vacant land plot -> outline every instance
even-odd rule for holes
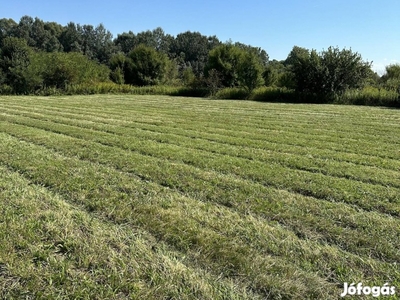
[[[394,285],[400,290],[400,111],[380,108],[322,105],[295,105],[232,101],[219,101],[153,96],[102,96],[81,97],[0,97],[0,298],[19,298],[176,299],[334,299],[339,297],[345,282],[373,286]]]

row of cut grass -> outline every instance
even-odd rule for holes
[[[2,140],[1,153],[10,153],[9,156],[2,154],[0,161],[9,167],[18,169],[33,182],[39,182],[89,211],[118,224],[125,224],[129,226],[139,226],[180,251],[195,263],[207,268],[216,276],[221,273],[233,279],[237,278],[255,292],[265,296],[269,294],[278,297],[291,297],[305,293],[319,297],[328,291],[333,295],[336,287],[311,273],[301,270],[288,260],[266,254],[267,248],[261,248],[261,253],[252,245],[223,234],[216,229],[205,226],[204,221],[209,215],[207,205],[201,203],[150,183],[146,183],[111,169],[77,159],[64,157],[49,151],[42,147],[29,144],[1,135]],[[234,226],[239,227],[242,222],[237,222],[235,214],[221,207],[216,212],[220,224],[217,228],[226,230]],[[349,269],[349,277],[360,278],[363,274]],[[267,237],[268,227],[263,230],[253,225],[260,232],[259,237]],[[190,216],[194,214],[202,217],[200,221]],[[370,261],[363,266],[367,268],[374,262]],[[356,259],[355,264],[363,264],[362,260]],[[20,149],[11,154],[10,149]],[[263,246],[267,246],[271,240],[267,240]],[[243,237],[248,239],[248,230]],[[277,236],[277,243],[283,240]],[[240,234],[241,230],[231,230]],[[391,265],[387,263],[386,268],[390,269]],[[249,229],[249,223],[244,227]],[[325,290],[320,290],[322,284]],[[285,276],[289,280],[282,280]],[[296,245],[290,242],[291,247]],[[84,178],[85,182],[80,181]]]
[[[398,143],[397,136],[391,136],[392,140],[388,140],[388,135],[381,133],[391,133],[399,120],[395,119],[389,124],[385,123],[381,118],[377,124],[371,122],[358,124],[350,123],[340,116],[333,116],[328,118],[324,116],[315,117],[310,115],[302,121],[301,116],[296,115],[292,118],[284,117],[284,123],[281,118],[276,116],[266,110],[263,117],[258,122],[254,122],[254,116],[250,119],[245,116],[239,116],[234,125],[228,127],[231,131],[240,132],[243,128],[246,133],[252,127],[252,132],[269,133],[289,132],[300,133],[304,133],[310,136],[318,138],[322,137],[331,139],[334,135],[334,141],[339,138],[344,141],[359,141],[368,137],[376,141],[383,140]],[[129,119],[135,118],[142,119],[141,113],[145,113],[147,122],[151,115],[158,116],[160,112],[156,108],[150,112],[146,106],[146,110],[124,111],[123,108],[113,109],[108,109],[106,113],[103,109],[94,110],[92,116],[98,118],[102,116],[108,120],[113,116],[114,120]],[[86,108],[59,108],[55,110],[57,116],[62,116],[79,118],[78,111],[84,112],[81,116],[82,119],[90,118],[90,111]],[[186,127],[185,121],[188,116],[175,113],[169,117],[169,121],[163,113],[162,122],[171,124],[172,123],[183,125],[182,127]],[[192,113],[190,116],[192,125],[196,126],[200,126],[204,118],[201,114]],[[212,128],[227,129],[224,125],[227,120],[231,120],[232,116],[226,117],[222,116],[218,116],[218,126]],[[45,112],[51,115],[52,110],[44,106],[35,106],[31,111]],[[9,105],[3,109],[21,109],[21,105]],[[343,125],[332,128],[332,124],[336,123]],[[213,117],[207,116],[207,123]],[[162,121],[159,119],[152,119],[159,122]],[[342,123],[348,123],[349,127]],[[69,111],[74,113],[67,113]]]
[[[360,219],[349,218],[344,216],[356,214],[356,210],[346,205],[339,206],[314,198],[293,196],[293,194],[268,188],[262,185],[210,171],[205,171],[182,164],[175,164],[171,165],[168,161],[138,154],[113,147],[34,129],[14,125],[6,131],[22,139],[54,149],[65,155],[100,163],[140,177],[177,190],[188,196],[201,201],[219,203],[243,212],[251,212],[282,223],[288,226],[300,236],[330,242],[348,251],[388,260],[395,261],[398,251],[395,246],[397,239],[393,239],[400,222],[392,218],[385,226],[375,227],[377,223],[381,222],[383,218],[367,212],[357,213]],[[375,238],[366,240],[359,233],[364,231],[369,236]],[[339,210],[333,215],[332,220],[327,218],[336,206]],[[371,219],[366,227],[366,219]],[[363,244],[363,248],[358,247]]]
[[[201,169],[214,170],[226,174],[231,173],[246,179],[258,182],[264,185],[270,185],[280,188],[285,187],[289,190],[319,198],[334,201],[342,201],[353,204],[367,210],[372,210],[376,209],[382,212],[396,216],[400,216],[400,208],[398,204],[400,195],[399,189],[365,183],[348,179],[329,176],[324,174],[286,168],[277,163],[269,164],[262,162],[208,152],[194,149],[190,149],[169,144],[160,144],[156,142],[146,140],[142,141],[127,137],[123,139],[109,133],[101,132],[43,121],[35,120],[33,126],[87,140],[110,146],[115,146],[142,154],[192,165]]]
[[[223,141],[216,142],[198,137],[194,138],[189,136],[169,133],[168,129],[162,132],[145,129],[137,127],[133,130],[129,130],[123,127],[114,125],[99,124],[92,121],[73,120],[61,117],[43,117],[38,118],[38,114],[33,114],[34,119],[54,122],[58,124],[69,125],[114,134],[139,140],[150,140],[161,143],[166,143],[184,147],[232,156],[270,163],[278,163],[289,168],[321,173],[327,175],[352,179],[368,183],[379,184],[386,186],[400,187],[399,172],[392,170],[383,170],[375,166],[354,165],[354,163],[345,162],[316,157],[310,154],[306,156],[287,152],[279,152],[258,148],[251,147],[247,145],[234,145],[228,144]],[[14,116],[5,120],[21,122],[21,118],[15,118]],[[32,119],[32,115],[28,115],[23,115]],[[241,141],[238,138],[236,142]]]
[[[89,294],[104,298],[256,299],[260,298],[337,299],[344,282],[361,282],[365,285],[400,284],[399,260],[400,228],[398,188],[398,162],[390,141],[390,127],[396,141],[396,111],[350,108],[346,111],[332,106],[262,105],[258,103],[180,99],[165,97],[97,97],[41,98],[6,97],[0,100],[0,172],[0,206],[8,217],[4,226],[13,225],[9,235],[2,229],[5,248],[0,248],[0,287],[4,297],[89,298]],[[373,136],[382,128],[382,137],[373,146]],[[331,146],[342,141],[348,145],[341,151]],[[363,129],[358,133],[351,133],[351,123]],[[311,147],[301,146],[310,139],[315,141]],[[370,121],[376,129],[368,134]],[[379,118],[388,122],[376,127]],[[19,264],[23,266],[21,273],[15,267]]]
[[[255,299],[256,295],[242,290],[231,282],[216,278],[202,269],[187,267],[184,257],[142,230],[98,220],[77,206],[71,206],[63,197],[32,183],[20,175],[0,166],[0,199],[2,203],[2,222],[0,222],[0,298],[5,299],[40,298],[53,299],[93,299],[94,296],[99,299],[143,298],[142,299],[171,297],[186,299],[222,299],[228,297],[235,299]]]
[[[312,153],[316,150],[330,151],[335,157],[335,152],[343,153],[344,159],[347,157],[357,158],[359,155],[362,163],[367,165],[369,160],[375,162],[379,160],[382,164],[388,160],[390,161],[386,165],[390,167],[393,163],[399,162],[395,159],[389,159],[398,152],[396,145],[389,143],[383,143],[385,149],[381,146],[376,149],[374,154],[369,153],[371,144],[377,144],[377,141],[371,140],[368,144],[364,144],[357,141],[346,141],[338,138],[335,142],[330,141],[329,145],[336,145],[332,148],[329,148],[327,142],[314,139],[300,138],[294,132],[292,136],[296,136],[298,143],[294,142],[295,138],[288,134],[271,135],[265,134],[259,134],[256,136],[247,133],[225,130],[218,132],[218,129],[212,129],[208,124],[208,128],[202,127],[202,131],[206,131],[206,133],[199,133],[197,129],[201,126],[196,124],[188,130],[186,125],[184,131],[190,136],[194,136],[205,137],[211,140],[220,139],[221,135],[224,139],[224,142],[232,143],[238,145],[243,145],[243,140],[253,147],[268,147],[268,145],[274,145],[274,147],[294,148],[303,148],[308,150]],[[182,132],[182,129],[170,128],[165,128],[166,125],[133,124],[127,128],[134,128],[148,126],[153,126],[156,130],[161,131],[173,132],[178,130]],[[358,149],[363,149],[361,154]],[[22,114],[16,111],[15,114]],[[67,122],[75,122],[71,120]],[[175,123],[174,127],[178,127]],[[41,116],[36,116],[37,119]],[[101,123],[101,120],[96,121]],[[30,115],[30,117],[35,117]]]

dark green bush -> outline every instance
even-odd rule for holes
[[[126,62],[126,68],[124,74],[126,84],[127,83],[139,86],[157,85],[161,82],[166,74],[167,69],[168,57],[164,53],[158,52],[154,49],[145,45],[141,44],[132,50],[128,55]]]
[[[367,87],[359,89],[348,90],[340,97],[335,100],[335,103],[340,104],[366,105],[373,106],[379,106],[400,107],[400,96],[398,92],[394,90],[389,90],[384,88]]]
[[[220,90],[213,96],[217,99],[232,99],[243,100],[248,98],[249,94],[245,89],[241,88],[225,88]]]
[[[262,101],[271,102],[294,102],[296,99],[296,95],[294,91],[290,89],[285,88],[273,87],[261,87],[259,88],[254,90],[249,97],[250,100]]]

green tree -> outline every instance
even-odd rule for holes
[[[286,59],[283,63],[286,66],[292,66],[298,63],[298,60],[305,60],[309,57],[310,53],[311,52],[307,49],[302,47],[296,46],[294,46]]]
[[[286,61],[290,66],[292,73],[293,71],[297,91],[302,92],[316,94],[323,96],[330,97],[341,94],[348,89],[362,87],[371,74],[371,63],[364,62],[360,54],[352,52],[352,50],[345,49],[341,50],[330,46],[328,50],[318,53],[314,50],[310,51],[306,49],[295,46],[289,55]]]
[[[56,42],[56,38],[52,35],[50,31],[46,30],[45,25],[45,23],[41,20],[37,18],[35,18],[30,32],[30,36],[32,40],[33,44],[31,46],[39,50],[44,51],[49,51],[50,52],[59,50],[61,45],[60,44]]]
[[[101,63],[108,63],[109,60],[113,53],[115,53],[115,48],[112,39],[112,34],[101,24],[95,27],[89,25],[85,25],[81,27],[82,32],[81,33],[83,41],[83,51],[89,58],[97,61]]]
[[[63,29],[59,39],[62,46],[65,52],[78,52],[82,53],[83,52],[82,47],[83,49],[83,39],[81,31],[81,27],[78,23],[77,25],[73,22],[69,22]]]
[[[263,75],[262,75],[266,86],[281,86],[281,78],[284,74],[288,72],[288,69],[282,61],[273,60],[268,62],[264,70]]]
[[[242,49],[255,55],[258,59],[260,64],[264,67],[266,67],[268,63],[269,59],[269,57],[266,51],[259,47],[255,47],[250,45],[243,44],[239,42],[237,42],[233,45]]]
[[[252,91],[256,88],[264,84],[264,81],[262,76],[264,68],[263,60],[254,52],[250,50],[245,51],[241,54],[238,66],[238,71],[239,85],[244,88],[250,93]]]
[[[125,54],[127,54],[133,50],[133,48],[137,46],[138,44],[136,35],[131,31],[127,33],[125,32],[121,34],[118,34],[116,39],[113,41],[118,50],[122,51]]]
[[[175,39],[170,46],[170,57],[177,59],[178,66],[181,73],[187,68],[191,68],[194,74],[198,77],[202,76],[207,62],[208,56],[209,51],[217,46],[221,44],[216,36],[211,36],[207,37],[198,32],[192,32],[188,31],[183,33],[178,34]]]
[[[210,70],[215,70],[221,76],[220,80],[223,86],[228,87],[242,87],[250,92],[255,88],[263,84],[264,81],[262,77],[264,63],[261,57],[254,51],[252,49],[236,46],[230,43],[226,43],[216,47],[209,52],[208,61],[206,68],[206,75],[209,76]]]
[[[185,86],[191,86],[195,84],[196,78],[196,77],[192,69],[192,68],[188,67],[190,68],[186,68],[183,72],[182,81]]]
[[[168,58],[165,54],[158,52],[154,49],[150,47],[143,45],[139,45],[130,52],[128,56],[126,69],[125,76],[125,81],[131,84],[140,86],[151,85],[155,85],[159,83],[163,79],[166,72],[166,68],[168,60]]]
[[[27,71],[30,64],[30,60],[32,52],[32,49],[27,45],[27,41],[24,39],[12,37],[4,38],[0,54],[0,68],[3,74],[3,81],[8,85],[12,87],[15,93],[25,93],[29,91],[29,82],[27,74]]]
[[[36,43],[34,39],[32,37],[32,32],[34,21],[33,17],[27,16],[22,16],[18,24],[13,31],[12,36],[25,40],[28,46],[33,47],[35,47]]]
[[[386,66],[386,73],[382,76],[380,80],[385,88],[398,91],[400,94],[400,64],[392,64],[388,66]]]
[[[213,49],[209,53],[208,58],[208,62],[205,69],[208,77],[210,70],[216,70],[221,77],[220,79],[223,86],[226,87],[235,87],[239,86],[239,79],[238,68],[243,52],[243,50],[235,46],[230,43],[226,43],[219,46]]]
[[[125,54],[123,53],[117,53],[112,56],[110,60],[109,64],[111,71],[110,77],[112,81],[118,84],[122,84],[125,83],[125,72],[127,72],[127,58]]]
[[[269,65],[265,67],[265,68],[262,75],[266,86],[275,86],[278,80],[278,72],[273,66]]]
[[[119,50],[126,54],[127,54],[140,44],[150,47],[160,52],[162,52],[173,58],[170,51],[171,46],[174,42],[174,37],[168,34],[165,34],[164,30],[160,27],[159,27],[151,31],[149,30],[141,32],[136,35],[131,31],[127,33],[118,34],[116,39],[114,40],[114,44],[117,48]]]
[[[167,34],[165,34],[164,30],[160,27],[157,28],[151,31],[150,30],[138,33],[136,37],[136,41],[137,45],[142,44],[155,49],[156,50],[160,52],[162,52],[168,55],[169,53],[170,48],[174,40],[174,39],[171,35]]]
[[[400,80],[400,64],[392,64],[387,66],[386,67],[386,71],[384,75],[381,77],[382,81],[393,80]]]
[[[179,85],[180,81],[178,75],[178,66],[176,60],[172,60],[167,58],[167,56],[164,57],[166,62],[165,67],[165,72],[161,82],[161,84],[168,85]]]
[[[11,37],[17,26],[17,24],[14,20],[10,19],[7,19],[3,18],[4,19],[0,19],[0,46],[1,48],[3,39],[8,38],[6,37]]]
[[[324,92],[331,94],[339,94],[350,88],[359,88],[363,86],[366,80],[370,76],[371,70],[371,63],[367,62],[364,62],[360,54],[354,52],[350,49],[344,49],[340,50],[336,47],[329,47],[328,50],[321,52],[321,62],[325,72],[325,79]]]
[[[68,85],[84,83],[102,82],[109,81],[110,71],[108,67],[91,60],[86,56],[80,53],[73,52],[69,53],[41,53],[42,60],[41,59],[42,64],[41,73],[43,80],[43,84],[46,86],[50,86],[63,89]],[[43,61],[46,61],[44,65]]]

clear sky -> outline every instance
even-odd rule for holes
[[[260,47],[266,50],[271,59],[285,59],[294,45],[320,51],[332,46],[346,47],[360,53],[365,60],[374,62],[374,69],[382,73],[386,64],[400,63],[400,0],[264,0],[228,1],[204,0],[200,1],[182,0],[163,1],[159,0],[120,0],[116,1],[104,0],[70,0],[66,1],[34,0],[14,0],[1,3],[0,18],[11,18],[18,22],[23,15],[40,18],[45,21],[54,21],[64,25],[71,21],[75,23],[97,25],[101,23],[115,35],[131,29],[134,33],[158,27],[162,27],[166,33],[176,35],[187,30],[200,32],[205,35],[215,35],[222,41],[232,40]]]

